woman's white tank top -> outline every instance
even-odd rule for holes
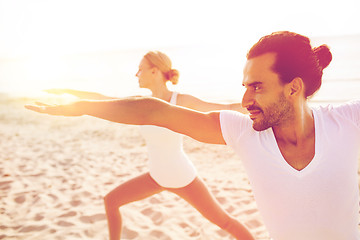
[[[186,186],[194,180],[197,174],[195,167],[183,150],[183,136],[166,128],[149,125],[145,125],[140,127],[141,132],[146,142],[148,148],[149,166],[149,171],[152,178],[160,185],[167,188],[180,188]],[[170,103],[176,105],[177,99],[177,93],[173,92]]]

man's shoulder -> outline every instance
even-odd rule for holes
[[[336,104],[330,104],[313,108],[313,110],[320,112],[327,112],[332,113],[332,112],[336,113],[337,112],[356,111],[360,112],[360,100],[352,100],[347,102]]]
[[[254,131],[252,127],[252,121],[248,115],[236,111],[228,110],[224,110],[220,111],[220,123],[223,135],[225,134],[234,135],[240,136],[249,134],[249,130],[250,132]]]
[[[240,112],[232,110],[221,110],[220,113],[220,119],[227,123],[237,121],[235,122],[240,122],[244,121],[247,122],[251,122],[251,120],[247,114],[244,114]]]
[[[319,117],[323,117],[333,119],[337,119],[337,121],[344,121],[349,123],[349,121],[353,123],[360,128],[360,100],[354,100],[349,102],[333,105],[328,105],[320,107],[314,109]]]

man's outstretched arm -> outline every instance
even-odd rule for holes
[[[26,108],[40,113],[44,113],[52,115],[67,116],[78,116],[87,115],[118,123],[138,125],[154,125],[167,128],[174,131],[188,136],[202,142],[218,144],[225,144],[224,140],[221,133],[219,116],[219,112],[210,112],[204,113],[177,106],[172,105],[162,100],[150,97],[132,97],[113,100],[89,101],[78,101],[70,104],[53,106],[44,104],[30,105],[25,105]]]

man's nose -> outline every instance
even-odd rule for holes
[[[253,105],[254,101],[252,94],[247,90],[246,90],[243,96],[242,101],[242,106],[243,108],[247,108],[252,105]]]

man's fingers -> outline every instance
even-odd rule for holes
[[[24,107],[29,110],[35,111],[36,112],[43,113],[45,109],[44,110],[44,106],[37,106],[28,104],[27,103]]]

